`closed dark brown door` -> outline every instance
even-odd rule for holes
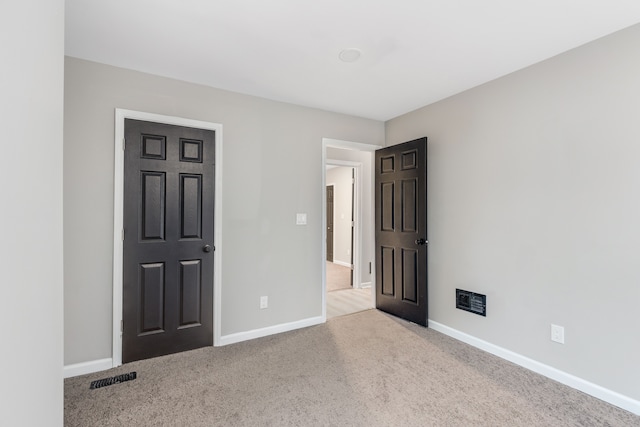
[[[378,150],[375,155],[376,251],[376,308],[421,325],[427,326],[428,312],[428,302],[427,287],[428,282],[427,253],[427,172],[426,168],[427,152],[427,138],[421,138],[416,140]]]
[[[326,237],[326,260],[332,262],[333,262],[334,258],[334,190],[334,186],[332,185],[326,187],[326,220],[327,224]]]
[[[214,155],[215,133],[212,131],[126,119],[125,129],[124,225],[125,229],[123,271],[123,363],[213,345],[212,301],[213,297],[213,267]]]

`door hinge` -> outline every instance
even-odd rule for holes
[[[123,228],[121,234],[122,241],[126,240],[125,239],[125,231]]]
[[[121,333],[123,333],[123,320],[121,320]]]
[[[126,138],[123,138],[122,141],[122,147],[123,151],[125,151],[126,143]]]

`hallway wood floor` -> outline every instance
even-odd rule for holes
[[[349,289],[330,292],[327,293],[327,319],[354,313],[366,310],[373,308],[372,292],[372,288],[366,288],[362,289]]]
[[[326,280],[327,298],[326,302],[327,310],[327,319],[363,311],[374,307],[371,288],[357,289],[353,289],[350,282],[351,269],[328,261],[326,263]]]
[[[351,273],[351,269],[347,267],[328,261],[326,263],[326,288],[327,292],[330,292],[338,290],[348,289],[352,289],[350,277]]]

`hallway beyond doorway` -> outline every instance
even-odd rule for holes
[[[352,288],[350,276],[351,270],[349,267],[344,266],[328,261],[326,263],[326,286],[327,292],[330,292],[339,290],[350,289]]]
[[[350,284],[350,268],[346,267],[330,262],[326,262],[326,276],[327,294],[326,298],[327,310],[327,319],[358,312],[373,308],[372,297],[371,295],[372,289],[369,287],[361,289],[353,289]]]

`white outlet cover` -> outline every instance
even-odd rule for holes
[[[552,324],[551,327],[551,340],[559,343],[564,344],[564,327]]]
[[[296,216],[296,225],[306,225],[307,223],[307,214],[305,213],[297,213]]]

